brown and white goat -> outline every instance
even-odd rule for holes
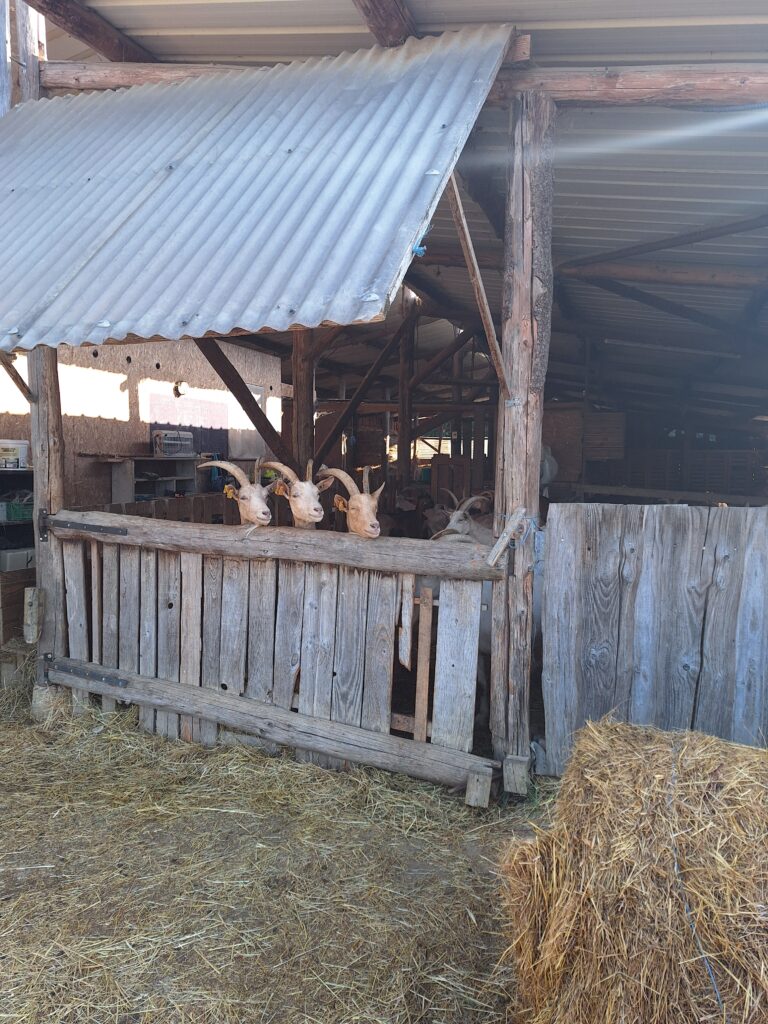
[[[306,479],[302,481],[294,470],[286,465],[278,462],[267,461],[262,463],[262,468],[271,469],[279,473],[282,478],[275,489],[275,493],[287,498],[293,517],[295,527],[302,529],[314,529],[317,523],[321,521],[324,513],[319,498],[320,493],[332,485],[333,479],[325,479],[316,484],[313,479],[313,460],[308,461],[306,475]]]
[[[228,497],[232,497],[237,501],[241,523],[249,523],[256,527],[268,525],[271,521],[272,515],[267,503],[267,496],[274,490],[277,480],[265,487],[259,482],[260,468],[257,462],[254,474],[254,482],[250,481],[246,473],[239,467],[231,462],[214,460],[198,464],[198,469],[213,467],[219,468],[230,474],[239,484],[237,491],[227,485],[224,490]]]
[[[370,493],[370,466],[363,468],[363,488],[362,493],[351,475],[342,470],[330,468],[321,469],[317,476],[331,480],[335,479],[342,483],[348,492],[348,500],[337,494],[334,499],[334,507],[347,515],[347,523],[349,532],[366,539],[375,539],[380,536],[381,528],[378,518],[378,502],[385,485],[384,483],[374,492]]]

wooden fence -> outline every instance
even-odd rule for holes
[[[168,737],[214,743],[219,725],[331,758],[357,761],[468,789],[469,802],[487,804],[495,762],[472,754],[482,582],[501,579],[504,571],[487,565],[487,550],[470,545],[435,546],[425,541],[382,538],[374,542],[334,533],[263,527],[245,540],[245,528],[155,520],[107,513],[63,511],[48,522],[52,534],[62,542],[69,658],[55,657],[49,665],[49,680],[73,688],[76,703],[88,701],[88,692],[101,695],[105,710],[114,710],[116,700],[138,703],[143,727]],[[414,714],[392,714],[393,675],[397,663],[416,667]],[[439,602],[433,602],[431,588],[418,585],[427,576],[439,579]]]
[[[570,750],[572,735],[585,721],[612,713],[621,720],[675,730],[691,728],[749,745],[765,745],[768,734],[768,509],[563,504],[550,507],[546,536],[543,624],[544,659],[542,680],[546,719],[547,769],[560,775]]]

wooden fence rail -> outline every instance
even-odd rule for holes
[[[766,745],[768,725],[768,509],[573,504],[551,506],[547,526],[543,623],[544,651],[543,686],[546,720],[547,768],[553,774],[561,774],[570,749],[573,733],[586,721],[612,713],[621,720],[668,729],[694,729],[750,745]]]

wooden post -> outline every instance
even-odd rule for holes
[[[293,398],[292,447],[297,462],[303,473],[308,461],[313,458],[314,450],[314,363],[311,352],[313,345],[312,331],[304,330],[293,331],[292,364]]]
[[[552,100],[543,93],[527,92],[514,99],[511,110],[511,159],[508,171],[507,213],[503,277],[502,348],[511,386],[511,399],[499,403],[496,461],[496,535],[503,532],[508,516],[523,505],[531,517],[538,518],[543,399],[549,349],[552,297],[551,233],[553,189],[553,166],[552,159],[555,110]],[[495,748],[502,757],[527,758],[529,754],[529,706],[534,545],[534,531],[527,531],[527,538],[516,546],[507,585],[507,617],[494,606],[494,617],[499,630],[508,636],[506,677],[506,691],[497,673],[492,681],[492,731]],[[499,650],[497,671],[504,668],[503,651]],[[521,774],[512,770],[504,775],[507,781]]]
[[[10,32],[10,5],[9,0],[0,0],[0,118],[8,113],[12,104],[12,70]]]
[[[45,655],[60,656],[66,654],[65,597],[61,541],[50,533],[45,541],[40,536],[40,511],[55,513],[64,508],[64,448],[58,374],[57,349],[39,345],[29,353],[29,372],[31,389],[37,400],[31,407],[31,444],[34,472],[34,524],[36,536],[36,566],[38,595],[40,599],[37,685],[45,685]]]
[[[460,457],[462,452],[461,448],[462,438],[462,419],[460,414],[452,421],[451,428],[451,456],[455,459]],[[454,378],[461,377],[462,373],[462,352],[456,352],[452,359],[452,375]],[[452,388],[452,400],[454,404],[460,404],[462,400],[461,386],[455,383]]]
[[[15,40],[17,63],[14,68],[13,77],[13,104],[40,99],[40,62],[46,59],[46,30],[44,17],[23,0],[15,0],[13,35]]]
[[[486,420],[485,414],[478,411],[472,421],[472,453],[471,476],[471,490],[473,494],[479,493],[483,487],[485,472],[485,458],[484,454],[485,442]]]
[[[397,491],[401,490],[411,482],[412,474],[411,456],[413,433],[413,413],[411,379],[413,375],[414,361],[414,347],[416,322],[412,321],[407,329],[403,331],[400,340],[399,385],[398,394],[398,433],[397,456]]]

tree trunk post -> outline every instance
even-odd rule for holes
[[[399,492],[411,482],[412,473],[411,454],[413,435],[413,415],[412,392],[410,383],[414,370],[414,346],[416,325],[415,321],[403,333],[400,340],[400,349],[398,403],[397,485]]]
[[[538,521],[543,397],[549,350],[552,301],[551,235],[553,192],[553,147],[555,107],[548,95],[528,91],[515,99],[511,108],[511,157],[509,166],[502,301],[502,347],[512,392],[509,400],[499,402],[496,460],[496,535],[502,533],[508,517],[521,505]],[[494,606],[495,627],[504,635],[496,644],[498,656],[492,680],[492,731],[496,755],[505,758],[505,787],[519,790],[525,779],[519,771],[520,760],[530,755],[529,707],[531,654],[534,531],[529,529],[510,557],[505,616]],[[502,597],[503,583],[494,592]]]
[[[303,475],[309,460],[313,458],[314,449],[314,362],[311,355],[312,343],[312,332],[307,330],[293,331],[292,365],[293,397],[292,445],[295,458]]]

